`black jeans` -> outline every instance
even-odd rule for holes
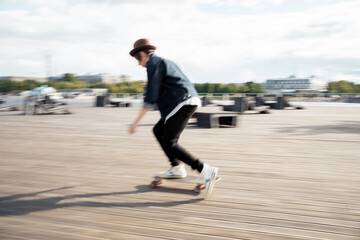
[[[178,144],[179,139],[181,134],[187,125],[189,120],[196,110],[198,106],[185,105],[174,115],[165,122],[165,119],[160,119],[158,123],[154,126],[153,131],[155,135],[163,150],[167,156],[172,166],[176,166],[180,164],[180,160],[181,161],[191,166],[192,169],[197,170],[201,172],[203,165],[199,160],[194,157]]]

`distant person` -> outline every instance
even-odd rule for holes
[[[159,176],[167,178],[185,178],[187,174],[183,163],[188,164],[193,170],[197,170],[205,180],[205,196],[210,195],[213,189],[216,177],[219,169],[202,162],[193,156],[178,144],[179,137],[187,125],[189,120],[196,110],[198,106],[201,106],[201,101],[197,92],[193,85],[183,73],[176,64],[171,61],[162,58],[154,54],[156,47],[150,44],[149,39],[139,39],[134,44],[134,48],[130,51],[130,55],[136,58],[139,64],[147,69],[147,74],[148,80],[143,108],[135,121],[129,129],[129,134],[134,134],[140,121],[146,113],[156,105],[160,111],[161,117],[153,129],[154,134],[168,158],[172,167],[168,170],[157,174]]]

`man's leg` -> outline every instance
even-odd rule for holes
[[[162,141],[162,145],[165,151],[171,159],[178,159],[192,167],[192,169],[197,170],[201,172],[203,168],[203,163],[202,163],[183,148],[177,143],[179,139],[181,134],[187,125],[189,120],[193,114],[196,110],[197,106],[192,106],[186,105],[179,110],[176,114],[168,119],[165,124],[164,128],[164,132]]]
[[[167,156],[172,166],[178,166],[180,163],[180,161],[172,157],[170,153],[168,153],[166,148],[164,148],[163,141],[164,137],[165,125],[165,121],[164,119],[160,119],[153,129],[153,132],[157,140],[162,148],[164,152]]]
[[[189,120],[197,108],[193,106],[184,106],[173,116],[165,123],[163,130],[163,134],[161,139],[162,143],[162,146],[164,150],[170,158],[168,159],[178,159],[191,166],[191,168],[200,172],[205,182],[205,188],[204,193],[206,197],[210,195],[214,187],[218,172],[218,168],[209,165],[201,162],[195,158],[178,144],[179,138],[182,132],[185,128]],[[171,174],[172,170],[170,168],[170,171],[164,172],[166,176],[167,175]],[[161,133],[158,130],[157,133]]]

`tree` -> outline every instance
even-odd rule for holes
[[[17,90],[31,90],[42,85],[43,83],[38,82],[34,80],[27,80],[19,82],[10,80],[1,80],[0,83],[0,92],[9,92]]]
[[[65,73],[63,76],[63,81],[68,82],[76,82],[77,80],[77,78],[74,74],[70,73]]]
[[[329,83],[327,89],[329,92],[346,93],[359,93],[360,91],[360,85],[356,85],[352,82],[344,81],[346,80],[342,80],[340,81],[334,81]]]
[[[195,86],[196,90],[200,93],[263,93],[264,89],[262,84],[257,84],[252,82],[248,82],[240,86],[233,84],[223,84],[213,83],[195,84]]]
[[[16,86],[15,88],[15,82],[14,82],[10,80],[0,80],[0,92],[9,92],[15,90]]]
[[[34,80],[26,80],[22,82],[19,82],[18,84],[18,88],[22,90],[31,90],[42,85],[41,83]]]
[[[262,93],[264,92],[263,85],[254,83],[255,82],[249,82],[245,83],[245,85],[247,89],[247,93]]]

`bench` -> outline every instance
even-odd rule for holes
[[[7,106],[0,106],[0,111],[18,111],[18,108],[14,105],[11,105]]]
[[[56,102],[48,96],[47,96],[43,99],[32,96],[28,96],[30,97],[27,97],[24,103],[24,114],[26,115],[47,114],[71,114],[67,107],[67,104],[62,102]]]
[[[234,105],[224,106],[223,105],[223,110],[226,111],[230,111],[242,113],[249,110],[254,110],[255,105],[254,104],[249,102],[246,97],[237,97],[235,98],[234,99]]]
[[[255,113],[265,114],[269,113],[267,109],[261,108],[258,107],[259,102],[257,98],[255,102],[251,102],[245,97],[238,97],[234,98],[234,105],[223,106],[223,110],[225,111],[229,111],[241,113],[244,113],[248,111],[252,111],[253,114],[255,110]]]
[[[197,112],[191,117],[197,119],[197,125],[201,127],[208,128],[231,127],[236,127],[237,125],[237,119],[239,115],[238,113],[228,112]]]
[[[303,107],[299,106],[294,106],[289,103],[285,97],[276,97],[276,101],[268,101],[266,102],[262,99],[258,99],[259,103],[263,104],[270,107],[272,109],[282,110],[288,108],[293,107],[291,108],[298,109],[303,109]]]
[[[116,98],[110,98],[110,95],[106,94],[107,95],[103,95],[97,96],[95,104],[96,107],[116,106],[117,107],[130,107],[131,105],[130,101],[124,99]]]
[[[16,111],[19,109],[14,105],[6,105],[6,101],[0,98],[0,111]],[[3,104],[5,105],[2,105]]]
[[[110,105],[118,107],[130,107],[131,105],[131,103],[127,101],[115,100],[110,100]]]

